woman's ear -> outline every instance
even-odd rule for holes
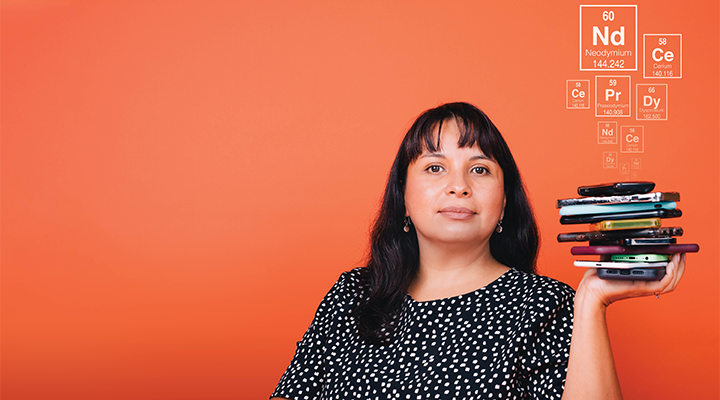
[[[506,205],[506,195],[504,195],[503,198],[503,204],[499,220],[503,220],[504,216],[504,212]]]
[[[409,213],[407,207],[407,203],[404,191],[403,189],[403,199],[404,215],[405,217],[409,217]]]

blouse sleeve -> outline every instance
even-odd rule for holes
[[[527,352],[522,362],[528,393],[532,399],[560,399],[563,393],[566,377],[573,322],[574,296],[574,290],[568,286],[561,284],[560,290],[543,291],[534,300],[538,306],[534,308],[536,318],[532,333],[533,339],[527,342]]]
[[[271,397],[280,397],[298,400],[307,400],[319,398],[319,393],[323,383],[324,371],[324,355],[326,351],[326,341],[330,321],[337,312],[342,290],[347,272],[343,273],[321,302],[310,325],[303,336],[301,341],[297,342],[295,354],[290,364],[284,373]]]

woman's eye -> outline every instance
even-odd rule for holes
[[[474,167],[472,170],[473,173],[480,174],[484,174],[488,173],[488,170],[484,167]]]
[[[434,173],[437,173],[441,171],[443,169],[438,165],[432,165],[427,168],[427,171]]]

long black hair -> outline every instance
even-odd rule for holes
[[[501,234],[493,233],[489,243],[492,256],[502,264],[529,273],[535,273],[539,241],[537,225],[516,164],[510,151],[501,134],[485,113],[471,104],[459,102],[445,104],[426,111],[417,118],[403,139],[390,171],[381,207],[372,230],[369,256],[366,267],[362,269],[364,292],[353,311],[360,338],[367,343],[378,345],[388,344],[392,341],[404,298],[411,282],[419,269],[419,252],[417,234],[411,225],[410,232],[403,232],[405,211],[404,194],[408,166],[425,151],[436,152],[440,146],[440,138],[443,122],[452,119],[456,120],[460,131],[458,146],[462,148],[477,146],[489,157],[499,164],[503,172],[506,202]]]

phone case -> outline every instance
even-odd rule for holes
[[[647,193],[653,190],[655,186],[655,182],[619,182],[584,186],[578,187],[577,191],[580,196],[599,196],[625,194],[642,194]]]
[[[651,238],[673,236],[680,236],[684,233],[681,227],[661,227],[659,228],[637,229],[616,231],[612,230],[608,231],[594,231],[584,232],[562,233],[557,236],[558,242],[568,242],[579,241],[577,242],[596,240],[621,239],[628,238]]]
[[[653,192],[653,193],[626,195],[599,196],[563,199],[556,200],[556,208],[574,205],[591,204],[611,204],[622,203],[643,202],[680,201],[680,194],[677,192]]]
[[[677,242],[676,238],[671,238],[623,238],[615,239],[597,240],[593,240],[589,241],[589,246],[608,245],[634,246],[639,245],[661,245],[676,244]]]
[[[599,204],[577,205],[568,206],[561,208],[559,212],[561,216],[578,215],[597,214],[620,213],[625,212],[642,211],[664,209],[676,209],[677,205],[676,202],[668,201],[662,202],[643,202],[616,204]]]
[[[646,218],[642,219],[632,219],[615,221],[609,220],[602,221],[596,224],[594,228],[600,231],[632,229],[647,228],[659,228],[661,224],[661,220],[658,218]]]
[[[666,268],[637,268],[625,269],[603,268],[597,268],[597,276],[602,279],[625,280],[648,280],[646,281],[660,280],[666,275]]]
[[[665,267],[668,263],[667,261],[661,262],[625,262],[603,261],[590,261],[578,260],[574,262],[574,265],[579,267],[600,268],[626,269],[637,268],[642,268]]]
[[[623,254],[619,255],[611,255],[611,261],[630,262],[661,262],[670,260],[670,256],[665,254],[636,254],[634,255]]]
[[[634,219],[655,218],[674,218],[682,216],[682,211],[679,209],[658,209],[660,210],[637,211],[617,213],[605,214],[575,215],[563,216],[559,219],[561,224],[569,224],[592,223],[605,221],[624,220]]]
[[[672,244],[670,245],[657,245],[635,246],[620,246],[616,245],[598,246],[576,246],[571,248],[571,254],[577,255],[632,254],[663,254],[686,253],[693,253],[699,251],[699,244]]]

